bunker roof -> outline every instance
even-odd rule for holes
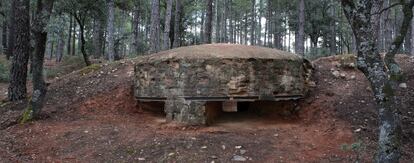
[[[259,59],[266,59],[289,60],[298,60],[302,58],[297,55],[292,53],[270,48],[243,45],[227,44],[206,44],[204,45],[199,45],[193,46],[183,47],[161,52],[143,57],[143,61],[167,60],[172,59],[207,59],[211,58],[234,59],[248,59],[252,58]]]

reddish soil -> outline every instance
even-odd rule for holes
[[[355,69],[343,68],[335,66],[340,62],[339,56],[315,60],[316,69],[315,78],[316,86],[307,98],[299,102],[301,110],[298,114],[285,117],[260,116],[238,113],[227,115],[212,126],[202,127],[166,123],[162,114],[140,110],[132,94],[132,86],[133,60],[126,60],[109,65],[104,65],[98,70],[91,72],[77,71],[51,82],[42,119],[22,125],[15,122],[25,103],[9,104],[0,109],[0,162],[158,162],[230,162],[235,155],[241,156],[251,162],[354,162],[359,159],[363,162],[371,162],[375,154],[377,133],[377,112],[374,107],[374,102],[367,82],[363,75]],[[406,56],[397,57],[407,74],[407,88],[399,90],[402,107],[404,134],[402,162],[414,162],[414,117],[414,59]],[[344,78],[335,78],[331,69],[344,73]],[[355,150],[347,149],[352,143]]]

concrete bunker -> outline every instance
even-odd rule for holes
[[[312,69],[309,62],[297,55],[279,50],[260,47],[224,44],[211,44],[179,48],[154,54],[140,58],[135,66],[134,87],[135,98],[141,103],[155,103],[160,107],[164,106],[164,111],[168,121],[175,121],[193,125],[211,124],[222,112],[234,112],[246,110],[253,110],[272,106],[276,109],[290,107],[294,108],[294,101],[304,97],[307,93]]]

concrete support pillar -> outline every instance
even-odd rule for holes
[[[174,99],[168,99],[165,104],[165,110],[167,118],[167,121],[174,121],[182,123],[184,123],[192,125],[206,125],[207,123],[206,108],[206,102],[200,101],[194,101],[186,100],[183,98],[178,98]]]

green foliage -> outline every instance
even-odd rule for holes
[[[24,111],[22,115],[20,120],[20,124],[24,124],[32,120],[33,118],[33,109],[31,105],[29,104],[27,108]]]
[[[7,60],[2,56],[1,58],[0,56],[0,82],[8,82],[9,80],[10,66],[10,62]]]

